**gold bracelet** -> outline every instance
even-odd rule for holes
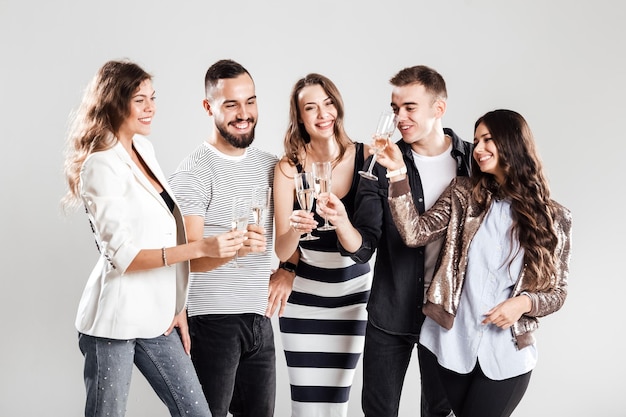
[[[166,252],[166,251],[165,247],[162,247],[162,256],[163,264],[165,267],[169,267],[170,266],[167,261]]]

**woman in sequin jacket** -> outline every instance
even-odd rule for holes
[[[423,310],[427,317],[419,340],[432,354],[429,360],[435,361],[456,417],[494,417],[509,416],[522,399],[537,359],[537,351],[533,334],[538,325],[538,318],[553,313],[562,307],[567,294],[571,236],[571,212],[552,200],[530,129],[522,116],[510,110],[495,110],[484,115],[476,123],[471,178],[455,178],[432,208],[421,215],[416,210],[406,176],[401,151],[391,141],[377,161],[388,169],[390,206],[395,223],[407,246],[422,246],[442,236],[445,240]],[[319,208],[334,222],[332,216],[342,216],[341,206]]]

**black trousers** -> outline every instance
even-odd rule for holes
[[[420,392],[412,392],[408,395],[420,395],[421,411],[413,413],[422,417],[448,417],[451,409],[446,398],[445,393],[438,376],[438,362],[424,362],[421,355],[429,350],[418,344],[418,336],[400,335],[391,334],[377,328],[368,322],[366,330],[363,366],[362,406],[365,417],[398,417],[400,399],[407,370],[413,351],[417,344],[421,385]]]
[[[192,343],[191,358],[213,417],[226,417],[229,411],[235,417],[274,417],[276,386],[275,351],[273,329],[269,318],[255,314],[231,314],[229,315],[207,315],[193,316],[188,319]]]
[[[456,417],[507,417],[511,415],[521,400],[528,386],[532,371],[521,375],[503,380],[493,380],[485,376],[478,362],[473,370],[467,374],[460,374],[449,370],[438,364],[436,356],[425,348],[421,361],[429,361],[439,369],[440,379]]]

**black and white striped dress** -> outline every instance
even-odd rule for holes
[[[318,232],[314,230],[313,234],[319,236],[319,240],[300,242],[301,254],[292,291],[283,315],[279,320],[281,335],[291,384],[292,417],[343,417],[347,415],[349,395],[356,367],[363,349],[367,317],[366,306],[371,286],[371,273],[369,263],[357,264],[348,257],[341,255],[337,248],[337,237],[334,231]],[[363,147],[358,143],[356,155],[354,178],[349,193],[342,199],[350,217],[353,210],[354,198],[360,176],[356,173],[363,165]],[[321,225],[322,218],[316,218]]]

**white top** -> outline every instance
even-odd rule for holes
[[[452,147],[452,142],[449,147],[441,154],[434,156],[425,156],[412,151],[414,163],[419,173],[424,194],[424,201],[425,209],[428,210],[436,201],[457,174],[457,163],[455,159],[451,157]],[[434,268],[442,245],[443,239],[439,239],[428,244],[425,248],[425,262],[424,281],[425,291],[428,289],[434,273]]]
[[[88,280],[79,303],[75,324],[78,331],[89,335],[116,339],[151,338],[164,333],[171,324],[176,313],[181,311],[185,304],[189,269],[189,262],[181,262],[173,266],[126,273],[126,269],[141,250],[175,246],[186,242],[184,225],[181,213],[177,207],[171,212],[160,195],[135,163],[122,145],[118,143],[113,148],[91,154],[84,162],[80,176],[80,194],[94,229],[95,238],[101,254]],[[156,159],[152,145],[147,138],[136,135],[133,140],[134,147],[168,193],[176,201]]]
[[[524,251],[521,249],[516,253],[518,242],[516,238],[512,248],[510,231],[512,223],[510,203],[504,200],[493,202],[484,220],[473,239],[468,252],[468,263],[459,306],[453,327],[448,331],[427,317],[421,330],[420,342],[437,356],[439,363],[444,367],[461,374],[466,374],[472,371],[478,361],[485,375],[494,380],[501,380],[521,375],[533,369],[537,361],[537,348],[534,344],[520,350],[516,348],[511,330],[504,330],[492,324],[486,325],[481,324],[485,313],[498,304],[508,299],[522,269]]]
[[[276,156],[252,147],[247,148],[245,153],[239,157],[234,157],[223,154],[207,142],[203,142],[199,147],[184,159],[169,179],[184,216],[204,216],[204,236],[216,235],[231,230],[232,204],[235,197],[251,197],[253,186],[272,186],[273,182],[274,167],[278,160]],[[268,282],[271,271],[273,222],[273,204],[269,212],[265,217],[265,227],[268,248],[264,254],[254,253],[239,258],[238,263],[242,268],[233,268],[229,263],[211,271],[199,273],[191,273],[188,301],[188,316],[211,314],[232,314],[253,313],[264,315],[266,310],[268,294]],[[253,222],[251,214],[249,222]]]

